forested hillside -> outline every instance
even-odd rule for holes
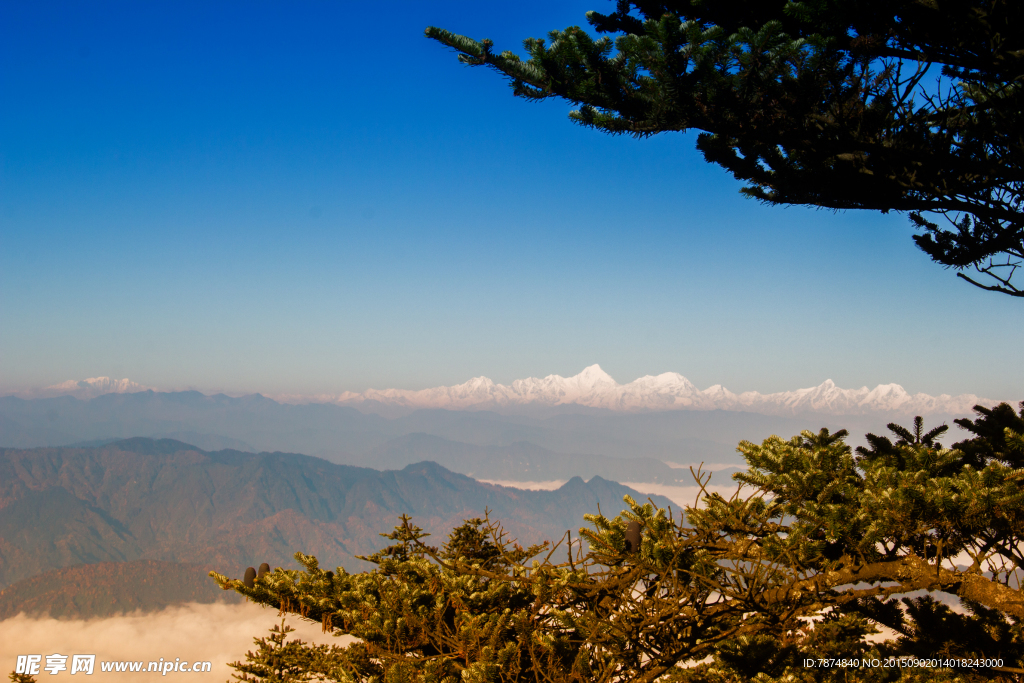
[[[580,526],[584,513],[596,511],[598,503],[617,509],[626,493],[644,498],[626,487],[595,477],[587,484],[578,476],[556,491],[524,491],[483,484],[427,461],[394,472],[339,465],[309,456],[280,453],[206,452],[173,440],[131,439],[91,448],[0,449],[0,589],[50,570],[74,565],[147,559],[214,567],[240,576],[246,566],[267,562],[275,566],[294,566],[294,551],[315,552],[326,565],[358,570],[365,565],[354,556],[374,552],[380,545],[379,533],[392,529],[399,514],[408,513],[424,528],[439,535],[488,509],[525,543],[555,537]],[[670,502],[656,497],[659,506]]]

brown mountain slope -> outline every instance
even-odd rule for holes
[[[103,617],[139,610],[146,612],[155,611],[171,605],[187,602],[211,603],[217,601],[242,602],[236,593],[219,590],[208,577],[209,567],[151,560],[137,560],[130,562],[107,562],[74,566],[48,571],[12,585],[0,592],[0,620],[23,613],[61,618]]]
[[[147,559],[212,566],[224,573],[240,576],[246,567],[265,561],[276,566],[294,566],[293,553],[298,550],[318,555],[324,566],[343,566],[356,572],[365,566],[353,556],[369,554],[383,545],[379,533],[391,530],[400,514],[409,513],[417,524],[433,534],[442,536],[468,516],[481,516],[486,508],[523,542],[559,537],[568,529],[579,529],[585,513],[596,511],[599,501],[606,512],[621,509],[623,493],[641,496],[627,488],[595,477],[588,484],[576,477],[557,491],[523,491],[484,484],[426,461],[394,472],[338,465],[307,456],[279,453],[205,452],[172,440],[131,439],[93,448],[0,449],[0,588],[49,570],[79,564]],[[655,499],[661,505],[669,505],[668,499]]]

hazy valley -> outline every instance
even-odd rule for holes
[[[90,382],[62,387],[81,396],[97,387],[119,391],[94,397],[0,398],[0,473],[0,618],[24,611],[71,617],[95,616],[222,599],[204,576],[211,569],[237,574],[262,562],[289,567],[296,549],[317,555],[325,564],[359,571],[368,565],[354,558],[375,551],[402,512],[440,539],[464,519],[489,511],[523,542],[551,539],[582,526],[585,512],[621,510],[622,495],[654,499],[659,506],[693,504],[697,491],[688,464],[706,463],[712,490],[732,490],[732,475],[742,463],[735,449],[740,439],[759,441],[771,434],[790,436],[804,429],[849,428],[853,444],[867,431],[881,432],[892,414],[835,415],[820,412],[785,415],[729,410],[615,410],[573,403],[534,402],[528,410],[461,410],[418,408],[383,402],[289,404],[258,395],[235,397],[187,392],[156,392],[126,381]],[[573,379],[575,394],[546,377],[549,394],[579,399],[581,382],[601,387],[600,375],[585,372]],[[951,415],[930,415],[931,422],[948,421]]]
[[[643,499],[637,492],[599,477],[572,479],[556,491],[527,491],[484,484],[427,461],[389,472],[334,464],[318,458],[282,453],[204,452],[177,441],[138,438],[90,448],[0,449],[0,586],[5,589],[0,607],[7,614],[19,611],[14,599],[24,600],[23,609],[50,604],[58,613],[74,613],[66,582],[32,582],[38,574],[76,565],[154,560],[172,564],[138,565],[131,571],[157,582],[180,582],[182,595],[167,595],[163,603],[196,598],[195,571],[176,566],[186,564],[240,576],[245,567],[267,562],[274,566],[292,566],[295,550],[318,555],[324,565],[358,571],[369,565],[355,558],[383,547],[379,533],[390,531],[404,512],[439,541],[465,518],[483,516],[486,509],[524,544],[556,538],[583,525],[583,514],[602,508],[618,511],[626,494]],[[110,564],[94,575],[64,572],[79,579],[83,593],[108,590],[100,577],[116,570]],[[100,608],[86,595],[77,614],[89,616]],[[110,594],[112,600],[130,605],[132,596]],[[655,504],[669,506],[672,501],[654,496]],[[137,590],[152,591],[143,581]],[[46,585],[56,586],[46,598]]]

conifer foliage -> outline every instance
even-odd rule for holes
[[[574,122],[609,133],[641,136],[698,129],[697,146],[707,161],[720,165],[747,184],[743,192],[766,203],[907,212],[921,233],[913,239],[932,259],[978,287],[1024,298],[1020,269],[1024,256],[1024,137],[1024,30],[1024,3],[1014,0],[687,0],[655,2],[618,0],[612,14],[586,13],[596,38],[577,26],[524,41],[526,60],[511,51],[496,52],[492,40],[477,40],[430,26],[425,35],[458,51],[462,64],[489,67],[510,79],[514,95],[531,100],[559,97],[580,107],[569,115]]]
[[[281,624],[273,626],[268,637],[253,639],[258,649],[247,653],[245,662],[235,662],[228,665],[241,674],[233,676],[236,680],[246,682],[277,683],[297,683],[316,680],[319,671],[325,668],[323,662],[335,659],[341,654],[338,646],[308,645],[300,640],[288,640],[288,634],[294,631],[283,619]]]
[[[259,576],[252,585],[213,573],[221,587],[359,639],[343,647],[284,646],[282,628],[250,658],[242,680],[286,680],[468,682],[570,681],[716,683],[747,681],[1016,681],[1024,677],[1024,474],[1024,403],[1019,414],[1007,405],[978,410],[978,418],[962,424],[973,436],[948,449],[938,442],[947,430],[889,425],[895,439],[869,435],[869,446],[853,450],[845,443],[846,433],[824,430],[738,446],[750,469],[734,477],[745,486],[729,498],[705,491],[706,475],[694,472],[704,491],[700,507],[686,507],[683,516],[626,498],[628,509],[614,518],[592,513],[578,536],[523,549],[488,518],[466,520],[439,548],[427,545],[424,532],[403,515],[384,549],[367,558],[376,568],[360,574],[322,570],[313,556],[295,554],[303,570],[277,569]],[[302,663],[287,678],[264,667],[274,656]],[[887,667],[881,664],[900,657],[945,662],[925,667]],[[880,625],[891,629],[889,640],[870,640]],[[847,665],[807,666],[808,660],[844,661]]]

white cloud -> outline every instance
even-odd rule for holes
[[[276,611],[247,602],[240,605],[214,604],[187,604],[148,614],[136,613],[118,616],[83,620],[27,617],[23,614],[0,621],[0,678],[15,670],[17,655],[37,654],[45,656],[51,654],[93,654],[97,655],[96,672],[99,673],[99,662],[104,660],[148,662],[154,660],[212,661],[212,673],[201,675],[201,681],[226,681],[234,671],[226,665],[232,661],[243,660],[246,652],[255,648],[252,638],[266,636],[269,628],[281,620]],[[290,614],[286,622],[297,630],[291,636],[308,642],[344,645],[346,640],[322,633],[320,625],[303,621]],[[128,683],[136,681],[153,681],[154,673],[117,673],[116,680]],[[194,674],[170,672],[160,680],[195,680]],[[49,680],[52,676],[44,673],[40,680]],[[66,670],[56,676],[70,676]]]
[[[698,501],[701,489],[696,486],[675,486],[642,482],[621,482],[623,486],[627,486],[646,495],[660,495],[668,498],[680,506],[694,506]],[[726,498],[730,498],[737,491],[737,485],[709,485],[705,487],[707,493],[718,493]],[[753,490],[748,487],[746,491],[751,494]],[[642,504],[643,500],[636,501]]]
[[[621,484],[646,495],[659,495],[664,496],[680,506],[693,506],[697,500],[700,488],[696,486],[675,486],[643,482],[621,482]],[[532,490],[556,490],[566,483],[567,480],[536,481],[489,480],[477,480],[485,483],[514,488]],[[728,498],[736,492],[737,485],[707,485],[706,489],[707,493],[718,493]],[[748,486],[746,492],[753,492]],[[644,500],[637,500],[642,504]]]

